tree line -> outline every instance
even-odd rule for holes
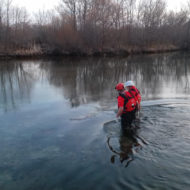
[[[41,10],[37,13],[30,15],[25,8],[17,7],[13,5],[13,0],[0,0],[0,54],[6,54],[16,53],[19,54],[98,54],[104,53],[113,54],[120,53],[149,52],[182,49],[189,49],[190,39],[190,9],[188,5],[178,11],[168,10],[166,0],[60,0],[60,4],[54,9],[45,11]]]

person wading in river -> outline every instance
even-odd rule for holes
[[[122,129],[125,131],[131,128],[131,123],[132,125],[133,120],[135,120],[136,105],[136,101],[133,95],[131,94],[127,91],[125,91],[124,84],[122,83],[118,83],[115,88],[118,92],[119,95],[117,99],[118,101],[118,112],[116,117],[118,118],[121,117],[121,121]]]
[[[136,88],[134,82],[132,81],[127,81],[124,85],[124,86],[130,94],[132,94],[135,98],[137,105],[136,109],[138,109],[135,111],[140,111],[141,106],[140,106],[142,98],[141,97],[140,91]]]

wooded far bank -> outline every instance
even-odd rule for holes
[[[27,56],[60,55],[106,55],[110,56],[119,55],[126,55],[134,53],[151,53],[171,51],[182,50],[188,50],[190,47],[190,5],[189,3],[178,11],[169,10],[165,0],[76,0],[60,0],[60,4],[52,10],[41,10],[37,13],[30,15],[25,8],[16,7],[13,0],[0,0],[0,56]]]

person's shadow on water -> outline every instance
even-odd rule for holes
[[[120,156],[119,157],[119,159],[122,164],[125,160],[126,162],[125,167],[128,167],[129,163],[134,160],[133,152],[133,148],[136,147],[136,148],[140,148],[142,147],[137,141],[135,138],[131,138],[127,136],[123,135],[121,135],[119,139],[120,151],[114,150],[114,149],[111,145],[111,137],[108,138],[107,142],[109,149],[115,154],[111,156],[111,163],[113,163],[114,165],[116,157]]]
[[[104,123],[104,131],[108,134],[107,139],[107,144],[110,150],[113,154],[110,160],[113,165],[116,161],[116,159],[118,159],[120,163],[125,164],[125,167],[129,167],[128,166],[134,159],[134,153],[137,152],[142,149],[142,144],[147,145],[147,142],[137,134],[140,128],[140,120],[138,119],[136,119],[129,128],[122,127],[120,120],[119,122],[114,120],[115,121],[110,121],[106,123]],[[115,147],[114,144],[114,139],[117,139],[119,146]]]
[[[147,145],[147,143],[135,133],[135,134],[132,135],[124,132],[123,130],[120,135],[118,140],[119,142],[119,151],[114,149],[111,144],[111,138],[113,137],[108,137],[107,142],[109,149],[115,154],[113,155],[112,155],[110,160],[112,164],[114,164],[117,157],[119,157],[119,161],[122,163],[124,163],[124,161],[126,161],[125,166],[126,168],[134,159],[134,151],[137,152],[138,152],[139,149],[142,149],[142,146],[138,141],[139,138],[143,144]]]

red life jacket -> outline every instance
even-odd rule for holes
[[[124,97],[124,108],[123,113],[134,111],[136,108],[136,104],[137,106],[136,101],[133,95],[132,94],[132,93],[126,91],[123,93],[119,93],[119,97],[120,95],[123,99]]]
[[[133,87],[130,87],[129,92],[133,94],[134,95],[136,100],[138,103],[139,104],[140,104],[142,99],[141,96],[140,92],[135,86],[131,86]]]

